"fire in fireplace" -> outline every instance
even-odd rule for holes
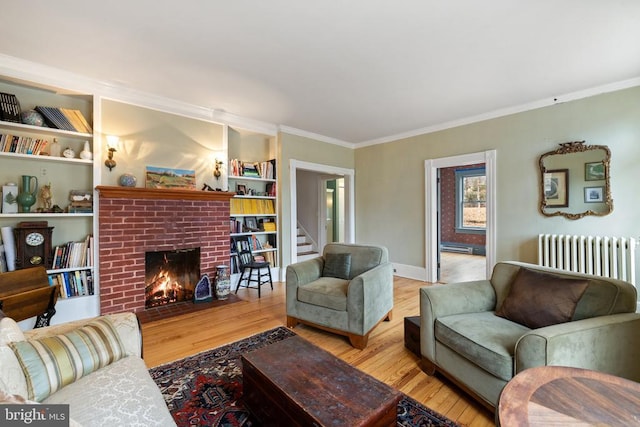
[[[178,302],[193,300],[194,290],[200,276],[200,248],[178,250],[145,252],[145,308],[150,308]]]

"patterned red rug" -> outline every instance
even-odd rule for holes
[[[150,369],[151,375],[161,390],[170,411],[179,427],[188,426],[204,426],[229,427],[234,426],[251,427],[260,425],[246,409],[242,400],[242,377],[240,357],[242,353],[262,347],[294,335],[288,328],[279,327],[236,342],[170,363]],[[404,396],[397,408],[397,425],[409,427],[418,426],[458,426],[456,423],[422,405],[408,396]]]

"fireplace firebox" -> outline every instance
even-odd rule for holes
[[[195,287],[199,280],[200,274],[200,248],[145,252],[145,308],[151,308],[186,301],[193,301]]]

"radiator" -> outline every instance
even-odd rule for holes
[[[557,268],[569,271],[596,275],[620,279],[636,285],[635,278],[635,260],[636,238],[627,238],[598,236],[539,234],[538,239],[538,265]]]

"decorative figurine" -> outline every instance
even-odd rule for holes
[[[67,158],[75,158],[75,151],[69,147],[67,147],[63,152],[63,156]]]
[[[51,212],[52,202],[51,183],[42,186],[40,190],[40,196],[42,203],[44,212]]]
[[[84,145],[84,149],[80,152],[80,159],[91,160],[93,156],[91,150],[89,141],[85,141]]]

